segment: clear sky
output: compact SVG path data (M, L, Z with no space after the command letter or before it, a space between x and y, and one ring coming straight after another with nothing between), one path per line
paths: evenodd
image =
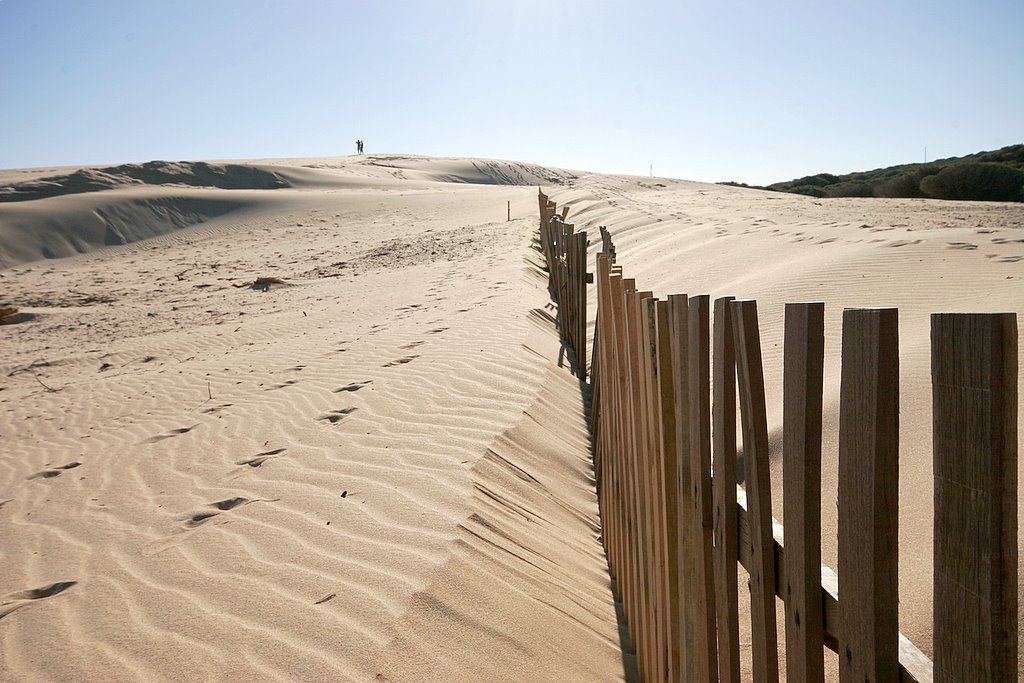
M0 168L173 159L218 159L340 155L354 152L356 137L366 141L366 151L505 158L589 170L669 176L700 180L766 183L824 171L840 173L924 160L963 154L1024 142L1024 0L884 0L836 1L686 0L662 2L595 0L281 0L0 0Z

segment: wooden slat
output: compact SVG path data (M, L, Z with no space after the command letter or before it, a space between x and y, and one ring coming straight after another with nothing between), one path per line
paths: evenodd
M623 449L622 466L624 487L623 514L625 531L624 550L628 579L625 605L631 633L636 651L638 669L643 666L642 648L643 640L643 625L639 619L642 594L642 588L639 570L638 519L636 508L637 487L636 470L636 420L634 400L634 387L635 327L630 302L634 301L635 281L631 278L623 281L622 299L619 303L620 318L622 327L622 352L620 360L622 376L622 407Z
M664 672L667 667L664 632L665 628L663 582L663 545L662 540L663 526L661 520L663 506L659 475L661 466L660 445L660 417L657 403L660 395L656 374L657 343L655 314L657 299L648 296L639 302L640 321L641 369L643 377L643 432L645 436L643 465L646 488L644 499L647 528L645 539L649 563L648 576L649 596L646 609L650 619L651 674L647 680L652 682L664 680Z
M678 457L675 476L678 501L676 509L677 541L678 550L675 559L679 574L680 636L680 681L700 681L698 670L697 623L696 602L701 594L695 551L698 537L691 479L690 442L689 339L689 306L687 295L669 295L668 300L671 331L670 346L673 368L673 395L675 406L675 449Z
M719 675L722 683L740 683L738 601L736 479L736 394L735 355L732 324L728 306L733 297L721 297L714 302L713 351L713 402L712 409L713 431L713 491L714 557Z
M932 318L933 441L934 487L934 650L936 682L987 681L1005 683L1018 680L1017 400L1018 378L1017 330L1015 313L996 314L933 314Z
M635 633L632 627L632 593L633 583L631 549L631 533L629 507L630 496L629 489L631 484L627 475L627 460L629 456L627 407L628 387L626 381L626 334L623 305L626 287L632 288L632 281L624 282L620 271L613 269L609 282L610 294L608 312L612 315L609 324L613 331L612 340L614 407L613 422L615 431L613 448L615 455L614 467L616 484L616 504L614 508L616 535L617 582L625 613L630 624L631 645L635 653Z
M840 681L852 683L894 681L898 674L898 536L898 412L899 408L898 317L897 309L847 309L843 314L839 444L838 539L838 571L841 581L839 648Z
M677 474L679 458L676 441L676 417L674 383L675 371L672 354L672 329L668 301L657 302L656 316L661 428L662 465L661 476L664 491L665 547L665 596L667 627L668 681L682 681L680 650L681 634L679 580L679 518L678 514L679 498Z
M696 628L694 646L699 680L718 680L712 545L712 521L710 415L710 383L709 296L702 295L689 298L689 408L690 487L693 500L695 537L694 552L698 582L697 594L688 600L695 613Z
M629 390L629 408L630 450L628 458L627 471L631 483L629 513L631 520L631 554L634 565L633 578L633 614L631 626L635 634L640 674L645 680L651 675L652 664L650 654L650 616L646 607L649 601L648 560L646 549L647 520L644 510L644 499L646 484L642 462L644 450L643 443L644 439L640 366L640 346L639 301L641 293L634 291L625 292L624 306L627 334L627 382Z
M610 511L613 502L609 494L613 481L609 471L610 450L607 441L608 431L605 427L609 414L608 399L602 395L599 373L595 373L591 385L592 396L591 407L591 419L593 427L595 443L595 475L602 531L602 540L608 560L609 570L614 578L615 571L611 546L612 525ZM609 292L610 262L606 254L598 254L596 261L596 276L598 311L608 303ZM611 334L605 329L609 316L595 320L595 366L605 370L608 364L607 353L608 343L602 346L597 343L597 339Z
M634 397L635 405L634 420L636 440L637 506L638 536L637 543L639 549L641 593L639 604L640 617L643 623L641 636L645 660L644 681L657 681L657 638L656 593L654 545L653 500L653 485L651 479L651 448L649 390L650 381L647 360L648 353L645 335L647 326L644 320L645 300L651 297L652 292L634 292L632 315L636 335L631 348L634 352L632 370L635 374Z
M754 680L775 683L779 678L775 597L775 572L772 530L770 469L764 385L756 301L737 301L730 304L734 326L738 380L743 434L744 461L748 475L745 479L752 524L750 533L752 565L749 569L750 579L752 634L752 664Z
M576 276L577 280L576 314L577 328L577 356L579 364L579 377L585 380L588 374L587 361L587 339L586 335L587 325L587 296L586 292L587 276L587 231L581 231L577 236L576 248L577 252L576 264L578 269Z
M819 683L824 680L821 572L821 458L824 343L824 303L800 303L785 305L783 417L783 515L786 522L786 562L783 568L784 573L786 624L786 662L787 680Z

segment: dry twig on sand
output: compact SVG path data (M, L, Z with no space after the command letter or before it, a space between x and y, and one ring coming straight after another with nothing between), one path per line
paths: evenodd
M55 393L61 390L60 388L54 388L49 386L43 382L36 372L34 367L35 363L28 365L29 370L33 376L40 385L49 392Z

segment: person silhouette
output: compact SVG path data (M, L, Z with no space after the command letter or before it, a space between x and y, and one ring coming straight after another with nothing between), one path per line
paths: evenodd
M363 141L361 140L357 140L356 142L357 150L357 154L362 154L363 152Z

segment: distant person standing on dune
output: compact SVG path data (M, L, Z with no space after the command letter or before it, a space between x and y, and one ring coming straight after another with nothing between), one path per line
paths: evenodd
M363 152L363 141L361 140L357 140L356 143L357 150L357 154L362 154Z

